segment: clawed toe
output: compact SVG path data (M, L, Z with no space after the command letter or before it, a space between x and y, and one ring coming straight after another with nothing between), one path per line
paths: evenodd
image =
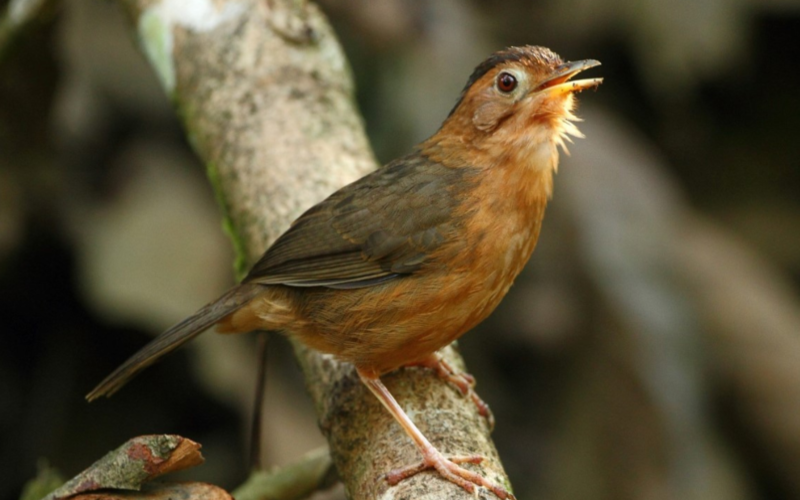
M482 487L492 492L502 500L515 500L514 496L504 488L486 479L480 475L457 465L464 463L478 464L483 461L483 457L475 455L461 456L446 458L435 452L425 459L418 463L410 466L394 470L386 474L386 480L391 485L396 485L401 481L427 469L435 469L443 478L460 486L470 493L474 493L475 487Z
M401 481L427 469L432 468L436 469L435 464L427 462L423 460L416 464L393 470L387 473L385 477L387 481L390 485L396 485ZM483 461L483 457L476 455L471 455L469 456L452 457L444 460L457 464L460 463L469 463L478 464Z
M490 430L494 429L495 423L495 419L493 413L490 408L488 404L483 401L477 394L475 391L471 391L469 395L477 408L480 415L484 417L486 420Z

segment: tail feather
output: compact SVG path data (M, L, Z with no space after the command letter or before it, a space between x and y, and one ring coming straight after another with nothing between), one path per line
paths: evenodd
M85 397L88 401L92 401L102 396L110 397L138 373L165 355L191 340L226 316L240 308L259 294L263 290L262 286L254 284L243 284L235 287L224 294L218 299L208 304L191 316L180 322L161 334L132 356L107 377Z

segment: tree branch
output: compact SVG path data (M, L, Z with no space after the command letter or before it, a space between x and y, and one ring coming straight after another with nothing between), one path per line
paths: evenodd
M299 0L182 1L178 0L121 0L138 32L140 43L182 118L190 140L206 166L240 257L238 269L241 274L303 210L376 167L353 100L353 87L344 56L327 21L315 5ZM357 378L351 366L296 345L296 351L336 465L351 499L378 498L390 489L382 475L391 469L417 462L421 458L412 443ZM475 468L495 482L508 485L485 423L468 399L424 369L409 369L385 377L385 383L436 447L449 454L481 454L488 459ZM457 486L424 473L402 482L391 490L396 498L471 498ZM461 361L452 349L446 349L446 359L460 367Z

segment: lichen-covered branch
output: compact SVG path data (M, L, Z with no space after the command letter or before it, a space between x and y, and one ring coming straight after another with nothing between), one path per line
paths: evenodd
M162 475L199 465L203 462L199 444L177 435L151 435L134 438L107 454L81 473L48 495L44 500L61 500L100 490L140 490L145 483Z
M314 4L300 0L195 0L121 0L134 24L143 49L182 118L190 140L206 166L240 257L240 273L303 211L338 188L376 167L353 100L353 85L344 56L327 21ZM381 498L390 489L382 477L387 470L417 462L421 458L411 442L356 377L351 367L297 345L296 351L319 414L322 429L330 442L332 457L352 499ZM508 484L490 439L488 427L469 400L425 370L411 369L385 377L385 382L433 443L447 454L482 454L488 459L477 468L495 482ZM399 498L466 498L471 497L457 486L426 473L399 483L389 494ZM446 355L453 364L461 362L450 348Z

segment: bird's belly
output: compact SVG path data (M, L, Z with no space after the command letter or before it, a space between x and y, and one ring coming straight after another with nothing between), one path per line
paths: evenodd
M345 295L340 291L333 292L328 301L325 292L317 291L318 298L306 297L302 328L288 328L312 348L334 355L361 368L382 373L422 360L435 351L447 345L484 319L496 306L503 294L490 290L472 276L449 276L433 280L430 276L423 278L402 278L382 286L349 291Z
M450 343L485 319L496 307L505 295L529 254L508 256L508 252L525 253L526 249L506 249L474 255L465 265L402 278L374 287L346 291L320 289L299 291L301 306L297 311L299 320L287 328L311 348L332 354L363 369L384 373L421 360Z

